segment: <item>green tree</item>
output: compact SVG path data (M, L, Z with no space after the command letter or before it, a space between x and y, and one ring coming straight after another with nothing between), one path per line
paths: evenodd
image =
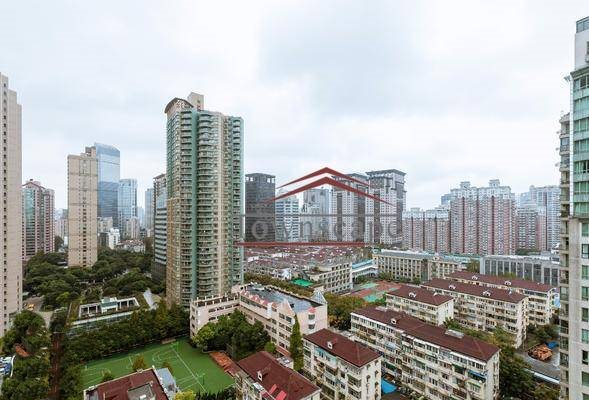
M193 391L189 390L190 391L179 392L174 396L174 400L194 400L196 396L196 395Z
M138 356L133 360L132 367L133 371L145 370L148 368L144 358L143 356Z
M338 296L328 293L324 295L328 303L328 314L330 322L330 325L342 330L349 330L351 326L351 313L356 310L366 306L366 302L360 298L349 296Z
M297 317L295 314L295 322L292 329L292 333L290 339L290 344L289 349L290 355L293 360L294 364L293 369L297 371L301 371L303 367L303 349L302 336L300 330L300 325Z
M211 343L216 336L216 332L212 326L211 323L207 323L198 331L196 335L192 337L192 343L199 349L203 351L208 351Z
M54 240L54 249L57 251L62 247L64 242L63 240L64 239L57 235L55 235Z
M552 388L542 384L537 384L533 394L533 398L535 399L550 400L558 400L559 398L559 390L557 389Z
M268 341L264 346L264 350L269 353L271 354L275 354L276 350L276 346L272 341Z
M114 375L109 371L105 371L102 375L102 377L101 382L103 383L114 379Z
M479 273L480 269L480 265L479 260L475 259L470 259L470 260L467 264L467 271L477 273Z

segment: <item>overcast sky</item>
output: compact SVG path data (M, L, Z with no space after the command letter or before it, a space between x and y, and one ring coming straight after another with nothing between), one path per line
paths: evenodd
M205 95L205 108L245 118L245 172L275 173L279 184L327 165L344 173L393 168L407 172L408 206L434 207L440 196L465 179L478 186L496 177L519 193L531 185L557 184L558 118L568 107L568 87L563 77L572 69L575 21L589 14L588 1L373 1L139 1L2 1L0 16L0 72L8 76L23 108L23 180L33 178L56 191L56 207L66 207L66 156L96 142L112 144L121 150L121 178L138 178L140 204L153 176L165 171L165 105L172 97L185 97L191 90Z

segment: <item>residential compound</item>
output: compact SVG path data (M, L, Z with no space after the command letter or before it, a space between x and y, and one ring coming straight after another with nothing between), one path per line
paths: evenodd
M21 199L22 169L22 155L21 142L22 138L21 123L21 106L17 101L17 93L9 88L8 78L0 73L0 118L2 122L0 126L0 131L2 135L3 145L0 149L3 161L0 171L3 178L3 184L0 188L2 203L0 210L0 218L3 224L3 228L0 232L0 260L3 265L3 272L0 276L0 282L4 290L0 291L0 302L4 305L0 313L0 336L10 327L12 317L21 309L22 289L22 203Z
M387 309L388 308L394 311L404 312L423 321L437 326L441 326L447 321L454 318L454 299L452 296L444 295L419 287L403 285L400 288L385 295Z
M315 381L321 388L321 397L325 399L340 400L346 399L369 400L379 400L381 396L381 356L376 352L361 344L328 329L323 329L304 337L303 341L304 351L304 369Z
M54 191L43 187L40 183L31 179L22 185L22 260L25 263L33 256L39 252L49 253L54 251L54 240L55 236L54 219Z
M547 240L546 211L545 207L540 207L534 204L525 204L517 206L516 211L516 248L534 251L547 250L546 246Z
M454 298L454 320L469 329L485 331L491 331L500 326L512 335L515 347L520 347L526 336L526 328L528 324L528 297L515 291L475 285L447 279L433 279L421 285L426 289Z
M190 311L190 331L192 337L205 325L209 322L217 320L220 316L230 314L237 309L246 315L248 322L253 323L257 321L261 322L273 342L278 346L284 349L288 349L295 318L299 321L301 334L305 335L328 327L327 310L326 301L318 291L312 298L306 298L293 294L272 286L264 286L252 283L245 285L235 285L230 292L220 296L197 298L191 302Z
M237 400L320 400L322 392L321 389L299 373L281 363L272 355L264 351L253 354L239 361L238 365L240 369L236 376L236 382L235 384Z
M365 174L348 174L349 179L337 177L333 178L355 189L368 194L382 201L340 188L334 187L331 194L329 238L335 241L363 241L374 243L400 246L402 242L402 214L405 209L406 202L405 173L394 169L378 171L370 171Z
M561 377L561 398L570 400L589 399L589 213L589 32L589 17L577 21L574 48L574 68L569 77L572 109L570 113L561 118L560 140L561 204L560 212L561 218L560 262L561 266L560 285L560 293L561 307L559 312L560 326Z
M242 269L243 249L237 245L242 239L242 227L241 220L243 196L242 190L243 174L243 120L239 117L226 116L218 112L204 110L204 97L192 92L187 99L174 98L167 105L164 112L167 116L167 255L166 294L168 303L176 303L189 308L191 299L208 296L218 296L229 291L235 285L242 282Z
M245 229L244 236L246 242L275 242L275 226L276 222L275 215L275 204L271 201L275 196L275 176L261 173L254 173L250 174L246 174L245 187Z
M515 236L515 197L509 186L501 186L498 179L489 180L489 187L474 187L468 182L462 182L459 188L452 189L449 207L450 211L451 237L450 252L464 254L514 254L516 249Z
M383 250L373 253L374 264L377 268L378 272L390 275L391 279L408 281L421 282L436 278L442 278L454 272L466 269L468 258L440 255L422 252L389 250Z
M403 248L438 253L450 253L450 214L448 209L443 207L439 207L434 209L424 211L419 208L413 208L409 211L404 211L402 215L403 233Z
M561 267L557 257L549 253L539 256L535 255L531 256L499 255L488 255L480 258L480 273L486 275L512 275L520 279L530 280L536 282L552 286L558 286L560 271Z
M95 147L86 147L85 152L78 155L68 155L68 266L90 267L96 262L98 250L97 209L97 199L98 165Z
M551 320L557 309L558 289L557 287L552 286L527 280L506 278L502 277L484 275L465 271L460 271L449 275L448 278L455 281L487 287L497 288L516 292L528 297L528 307L527 309L528 323L535 325L545 325L550 324Z
M469 400L482 399L497 399L499 395L499 348L486 342L443 327L429 324L407 314L391 310L385 307L371 307L355 311L351 315L351 330L359 342L371 348L383 356L382 367L383 379L389 379L390 375L397 381L415 391L429 400L465 399Z

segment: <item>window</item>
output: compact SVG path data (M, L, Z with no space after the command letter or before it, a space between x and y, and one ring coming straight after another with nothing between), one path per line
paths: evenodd
M587 308L582 308L582 321L585 322L589 322L589 309Z
M574 163L574 172L575 174L588 173L589 171L589 160L585 160L581 161L578 161Z
M582 139L584 140L579 140L574 142L574 152L577 153L581 153L589 151L589 139ZM584 100L584 103L578 103L579 111L583 111L589 109L589 97L584 98L580 100ZM577 107L577 102L575 102L575 106Z
M582 300L586 301L589 300L589 287L581 287L581 294Z
M589 352L584 350L582 350L582 363L585 365L589 365Z
M589 118L581 118L581 119L574 121L574 131L575 133L589 131Z
M582 382L583 386L585 386L589 387L589 373L583 372L582 373Z
M574 193L575 195L582 194L589 194L589 182L575 182L574 185Z
M581 331L582 334L581 337L583 343L589 343L589 330L583 329Z
M574 91L576 91L588 88L589 86L589 76L584 76L575 80L573 85Z
M589 237L589 224L587 223L582 223L582 227L581 229L583 238L584 237Z
M584 258L589 258L589 244L582 244L581 247L581 257Z

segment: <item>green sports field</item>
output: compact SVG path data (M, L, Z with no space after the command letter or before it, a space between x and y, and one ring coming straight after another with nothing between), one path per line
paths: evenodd
M213 393L224 389L233 384L233 379L228 375L206 354L202 353L188 344L187 339L181 339L172 343L166 344L155 344L100 360L90 362L83 367L83 381L86 388L100 383L104 372L109 371L117 378L131 373L133 359L139 355L143 356L148 367L154 366L160 368L165 360L172 366L172 373L181 390L188 390Z

